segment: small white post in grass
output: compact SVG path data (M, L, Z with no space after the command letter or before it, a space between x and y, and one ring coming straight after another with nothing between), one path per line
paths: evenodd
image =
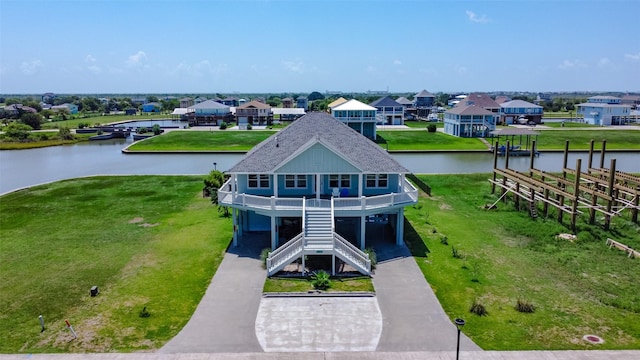
M39 320L41 327L41 332L44 332L45 331L45 327L44 320L42 315L39 315Z
M65 320L66 325L74 337L76 339L77 339L77 335L73 328L69 322L68 320Z

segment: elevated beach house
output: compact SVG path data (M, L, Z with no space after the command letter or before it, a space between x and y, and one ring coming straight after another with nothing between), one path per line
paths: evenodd
M369 139L376 139L376 133L377 111L375 107L365 104L355 99L351 99L343 103L331 108L331 115L336 119L344 123Z
M237 120L237 124L241 126L248 124L262 124L270 122L272 119L271 106L255 100L249 102L236 107L236 111L235 115Z
M377 115L377 123L383 125L404 125L404 106L393 99L389 96L385 96L378 99L370 103L369 105L375 107L377 110L376 117Z
M239 237L248 232L266 231L270 233L272 251L267 259L267 270L269 277L296 260L302 261L302 269L305 269L305 256L331 256L332 270L335 274L337 262L341 262L364 274L369 274L371 269L368 255L362 251L374 241L403 244L404 207L417 203L418 191L405 177L408 171L379 146L327 113L313 112L304 116L256 146L240 161L226 172L231 177L218 191L219 204L231 207L234 227L233 244L237 246Z
M460 103L453 108L446 111L444 115L444 132L451 135L459 137L487 137L496 127L496 117L494 113L477 105L466 105L460 106Z
M213 100L207 100L190 106L188 108L186 114L190 126L206 125L211 126L218 126L223 122L231 123L234 119L229 106L220 103Z
M621 125L628 123L632 121L631 112L631 106L622 104L620 98L612 96L593 96L588 98L586 103L577 104L577 113L582 116L587 124L602 126Z

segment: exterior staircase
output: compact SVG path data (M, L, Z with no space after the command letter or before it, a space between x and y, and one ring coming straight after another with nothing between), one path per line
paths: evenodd
M292 239L274 251L270 253L267 259L267 268L268 276L273 275L297 259L303 258L303 270L304 268L304 255L329 255L336 256L364 275L369 275L371 271L371 263L368 255L350 243L335 232L334 223L333 198L328 206L314 206L306 207L306 200L303 205L303 223L302 232Z

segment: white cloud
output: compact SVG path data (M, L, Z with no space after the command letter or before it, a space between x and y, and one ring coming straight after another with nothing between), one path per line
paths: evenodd
M602 58L598 61L598 66L600 67L604 67L610 65L611 63L610 59L606 57Z
M102 72L102 68L96 65L91 65L87 67L88 70L95 74L98 74Z
M573 60L573 61L565 59L558 67L561 69L573 69L586 68L587 66L585 63L580 60Z
M374 66L370 65L368 67L367 65L366 71L372 73L370 72L375 72L376 70L376 68Z
M477 14L472 11L468 10L466 10L466 14L468 18L471 22L478 23L485 23L489 22L489 19L483 13L483 15L479 17Z
M129 56L126 62L127 65L131 67L139 66L143 64L146 61L147 57L146 53L143 51L138 51L137 53Z
M285 68L286 69L292 72L299 73L303 73L305 64L302 61L298 60L291 61L287 60L282 60L282 64Z
M20 68L21 71L26 75L32 75L38 72L38 71L43 65L43 63L39 60L33 60L28 62L26 61L21 63Z
M396 65L400 65L403 63L399 60L397 59L393 61L393 64Z
M635 54L626 54L624 55L625 59L633 61L640 61L640 52L639 52Z
M85 62L89 63L93 63L96 62L96 58L94 57L90 54L85 57Z

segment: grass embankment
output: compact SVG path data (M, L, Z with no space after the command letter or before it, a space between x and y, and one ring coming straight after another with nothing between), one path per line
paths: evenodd
M80 123L89 124L90 126L99 125L105 125L110 123L126 121L144 121L149 120L170 119L172 115L162 114L144 114L142 115L100 115L84 117L77 117L72 119L59 121L46 121L41 125L42 129L56 129L63 127L74 129L78 128Z
M96 134L74 134L74 140L62 140L57 137L58 132L37 132L32 134L32 137L27 141L7 141L3 139L0 139L0 150L18 150L63 145L76 143L86 141L88 141L90 137Z
M311 278L281 278L273 277L266 279L263 292L267 293L272 292L306 292L314 289ZM355 278L331 278L331 287L324 292L374 292L374 288L370 277L357 277Z
M557 222L555 212L547 219L532 220L526 211L514 211L513 202L499 203L496 210L485 210L483 206L494 202L499 196L490 194L489 175L421 176L432 188L434 198L421 197L418 205L406 209L406 216L412 226L407 226L406 236L415 259L450 318L460 317L467 321L464 331L484 350L573 349L640 349L640 322L632 319L640 319L640 270L640 259L628 258L624 252L610 249L605 245L606 238L611 237L634 248L640 248L640 228L629 221L628 214L613 219L611 231L605 231L599 226L588 226L582 217L578 223L578 239L575 243L555 239L556 234L568 232L566 215L564 225ZM520 313L513 308L519 298L535 305L535 313ZM589 345L581 339L585 334L596 334L606 339L603 345ZM469 311L475 299L489 311L487 316L477 316ZM461 254L463 258L453 258L453 248Z
M566 140L570 140L570 150L588 150L591 139L596 140L595 148L601 148L601 143L605 138L607 142L606 148L610 150L624 150L622 149L636 150L640 150L640 131L636 130L599 130L544 130L536 131L541 134L538 138L538 149L543 150L564 150Z
M594 128L598 127L598 126L581 122L545 122L545 123L541 125L544 126L554 128ZM533 128L534 132L537 129Z
M220 216L210 200L201 198L202 179L198 177L129 176L84 178L35 187L3 196L0 201L0 305L0 353L133 351L157 349L176 334L186 323L203 295L222 258L231 236L231 220ZM74 342L64 323L65 318L71 322L79 337ZM101 293L96 297L89 297L89 288L98 285ZM38 322L38 315L44 316L46 329L42 334ZM140 313L145 306L150 317L141 317Z
M276 132L273 131L260 131L256 130L246 131L234 131L226 130L224 131L174 131L136 143L129 147L129 151L247 151Z
M409 150L420 150L424 151L433 150L486 150L487 146L477 138L464 138L456 137L439 132L430 133L426 131L378 131L379 142L382 147L390 151Z

